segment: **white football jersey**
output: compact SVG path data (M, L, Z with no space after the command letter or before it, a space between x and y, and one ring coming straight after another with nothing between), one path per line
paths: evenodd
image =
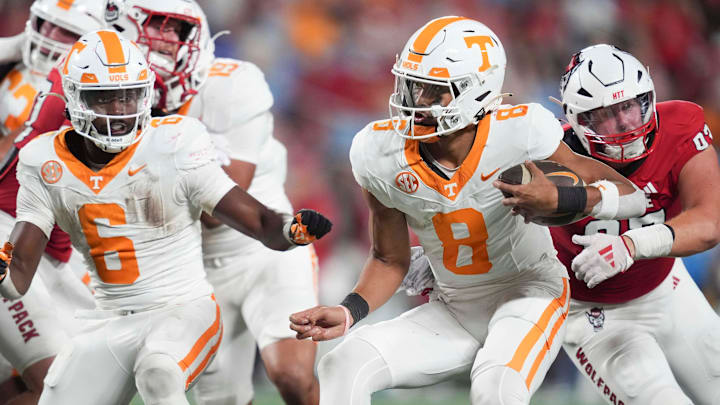
M249 62L225 58L216 58L210 70L208 79L193 98L180 109L179 113L197 118L206 125L219 154L229 159L244 161L257 165L248 193L267 206L281 212L292 213L292 208L284 189L287 151L283 144L273 137L273 117L269 110L273 103L273 98L263 74L257 66ZM226 226L222 225L212 229L203 229L203 254L208 258L251 251L262 247L261 243Z
M408 224L417 235L429 259L439 286L460 287L510 279L519 272L532 268L543 260L554 259L556 253L547 228L531 223L526 225L521 216L512 216L510 207L502 205L503 194L491 184L502 171L526 160L545 159L557 150L563 136L562 127L553 114L538 104L527 104L514 106L503 105L479 123L473 146L462 164L449 180L435 173L421 158L418 141L404 139L395 133L389 121L379 121L369 124L355 136L350 153L352 169L357 182L386 206L405 213ZM553 266L561 271L563 266Z
M33 73L21 63L18 63L3 79L0 83L0 135L5 136L25 123L29 117L36 95L40 92L46 92L50 90L50 82L43 77Z
M203 125L192 117L172 116L152 119L141 135L140 141L120 153L102 169L96 172L89 169L70 152L66 144L68 129L39 136L21 149L17 174L20 185L17 203L17 220L33 223L49 235L54 223L70 235L72 243L84 256L89 266L98 306L103 309L139 309L196 298L210 293L212 289L206 280L202 261L200 225L198 220L202 210L211 213L219 200L235 185L214 160L214 147Z

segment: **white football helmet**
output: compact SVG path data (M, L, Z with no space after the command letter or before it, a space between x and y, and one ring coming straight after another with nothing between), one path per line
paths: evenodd
M155 107L170 112L177 110L195 94L207 78L214 56L214 42L210 34L207 18L198 4L193 0L105 0L104 20L108 25L136 43L143 52L151 67L156 73L156 93ZM151 20L161 21L161 32L169 20L178 20L182 27L178 41L170 41L158 36L153 36L148 30ZM166 51L161 52L154 49L161 44L170 44L174 50L171 55Z
M392 69L396 79L394 92L389 101L391 120L394 130L402 137L412 139L425 139L454 132L480 120L501 103L501 89L503 84L506 65L505 51L497 36L482 23L465 17L447 16L431 20L412 35ZM439 100L444 97L450 100L444 107Z
M62 82L64 93L67 98L67 109L75 132L91 140L102 150L112 153L117 153L138 141L141 129L145 128L151 115L154 75L138 46L114 31L108 30L100 30L83 35L73 46L61 67Z
M616 163L626 163L640 159L648 155L653 149L653 139L656 127L655 93L653 82L646 68L633 56L611 45L601 44L588 47L575 54L562 77L560 90L564 112L576 135L589 154L606 161Z
M42 25L48 22L76 34L76 39L85 33L103 28L102 13L103 9L97 0L35 0L30 9L30 16L25 27L26 41L23 47L23 63L34 73L45 78L58 59L70 49L73 43L65 43L51 39L41 33Z

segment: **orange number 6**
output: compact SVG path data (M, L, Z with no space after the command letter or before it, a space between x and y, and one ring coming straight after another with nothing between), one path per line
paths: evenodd
M489 260L486 243L488 236L486 225L482 213L471 208L467 208L447 213L438 213L432 219L435 230L443 246L443 264L447 269L456 274L465 275L484 274L490 271L492 264ZM472 248L471 263L466 265L458 266L458 258L460 251L460 246L466 246ZM452 224L464 224L467 229L467 236L456 239Z
M111 284L132 284L140 275L133 242L128 238L120 236L108 237L100 237L98 230L97 220L105 220L110 226L126 224L125 212L118 204L85 204L79 209L78 214L86 240L90 248L90 254L93 260L99 276L105 282ZM120 269L109 269L106 260L106 256L115 252L119 257L121 265Z

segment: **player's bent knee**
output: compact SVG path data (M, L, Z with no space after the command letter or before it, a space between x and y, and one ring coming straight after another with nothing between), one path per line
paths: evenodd
M312 372L312 369L308 369L304 364L295 364L287 363L280 367L276 367L273 369L267 369L268 377L272 382L282 392L287 391L285 390L307 393L312 386L315 378Z
M170 356L163 354L151 354L141 359L135 368L135 372L136 386L141 397L146 405L165 405L188 404L184 392L185 387L183 374L177 364Z
M392 387L392 380L388 365L374 346L364 340L351 335L331 351L323 356L318 365L318 374L321 387L336 387L343 390L351 389L360 395L369 395L375 392Z
M499 404L508 405L528 405L530 398L530 394L523 378L521 374L514 370L508 367L499 365L490 367L478 372L474 372L472 376L471 393L471 403L474 405L495 405Z

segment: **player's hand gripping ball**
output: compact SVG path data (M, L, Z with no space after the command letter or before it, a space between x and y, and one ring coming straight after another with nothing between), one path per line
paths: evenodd
M586 185L582 178L570 169L556 162L548 160L542 160L533 162L538 169L544 174L545 178L557 186L564 187L583 187ZM586 217L586 214L575 212L555 212L555 213L542 216L526 217L529 221L542 225L551 226L558 226L570 224ZM523 162L502 172L499 177L499 181L512 185L525 185L530 183L533 178L531 171ZM503 190L503 195L507 198L513 196Z

